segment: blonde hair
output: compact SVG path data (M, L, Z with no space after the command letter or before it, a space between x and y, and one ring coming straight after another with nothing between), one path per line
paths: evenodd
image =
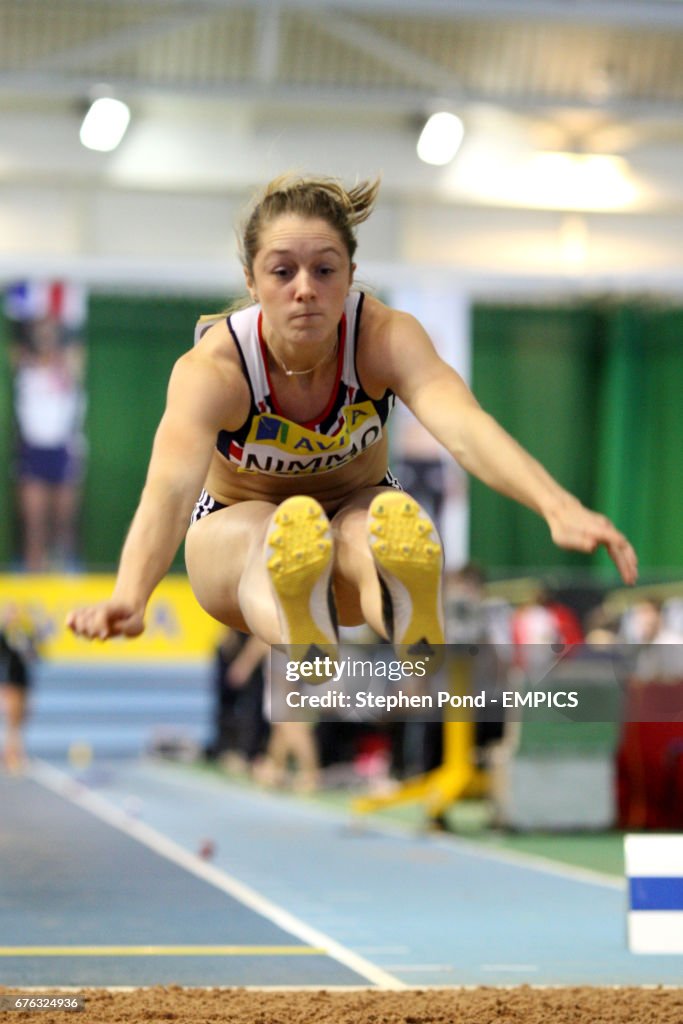
M263 228L279 216L292 214L307 218L319 218L325 221L338 232L352 262L357 246L355 227L370 217L380 185L380 179L360 182L348 190L338 179L305 177L289 173L274 178L256 198L242 230L239 248L241 261L249 274L253 274L253 263L260 247Z

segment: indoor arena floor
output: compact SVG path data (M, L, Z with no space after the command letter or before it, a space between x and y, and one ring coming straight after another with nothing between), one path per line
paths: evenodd
M162 761L134 758L92 763L86 770L35 759L23 777L0 776L0 984L16 986L269 986L354 987L537 985L679 985L680 956L634 956L625 948L626 893L624 880L490 848L454 836L423 835L373 820L354 823L345 813L309 800L270 793Z

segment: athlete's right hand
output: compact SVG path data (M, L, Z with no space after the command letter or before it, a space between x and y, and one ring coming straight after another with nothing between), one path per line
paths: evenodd
M91 639L105 640L117 636L136 637L144 631L144 610L119 601L111 599L68 612L65 625L76 635Z

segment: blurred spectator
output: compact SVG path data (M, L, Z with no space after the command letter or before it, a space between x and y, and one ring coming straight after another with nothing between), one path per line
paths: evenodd
M31 625L18 607L12 603L0 611L0 687L5 723L2 758L5 768L12 773L22 772L25 760L23 732L28 712L28 693L31 680L30 663L36 656L35 636Z
M415 498L432 519L439 532L441 519L448 482L443 449L413 415L399 402L393 416L392 451L392 460L393 471L404 489Z
M675 597L665 600L662 606L662 623L669 629L683 637L683 597Z
M280 648L273 647L264 663L266 681L263 704L265 717L270 721L269 739L263 759L254 764L253 778L264 785L277 787L289 785L298 792L308 793L318 789L320 761L314 723L307 721L271 721L272 709L271 691L273 687L286 687L286 656Z
M683 830L683 724L680 719L683 694L683 635L664 620L662 604L656 599L644 599L631 606L623 615L620 637L634 653L627 691L627 706L618 757L618 825L623 829Z
M634 604L627 610L622 619L621 632L622 638L628 643L643 645L653 644L680 643L683 638L680 632L668 626L664 619L662 605L660 601L653 599L644 599Z
M295 791L302 793L314 792L319 786L319 761L317 741L312 723L301 721L271 722L270 736L264 760L254 767L254 778L265 785L278 787L290 784Z
M219 761L229 771L246 771L264 752L268 737L268 725L263 715L264 677L263 664L269 650L268 646L257 638L228 628L217 649L214 672L215 711L214 722L214 735L207 752L208 757Z
M624 639L629 643L641 646L634 667L634 678L648 682L677 682L683 680L683 634L666 625L663 615L661 602L653 599L647 599L637 603L630 608L624 617L622 628Z
M587 614L585 626L585 642L588 647L611 646L617 644L619 640L619 616L604 604L599 604Z
M515 647L515 664L528 674L546 670L563 648L584 643L584 633L579 617L570 607L556 600L545 585L539 584L532 597L515 610L512 619L512 636Z
M44 285L25 283L11 287L6 294L5 309L10 320L11 334L10 360L14 376L14 408L17 438L16 453L16 475L22 538L22 562L28 571L43 571L55 566L60 568L72 566L76 552L76 533L85 444L83 433L85 402L83 387L84 351L80 335L85 313L83 289L56 283Z
M456 571L445 574L444 595L447 641L451 643L482 643L495 644L499 649L499 655L504 656L511 654L512 636L512 610L508 602L500 598L489 596L486 591L486 575L481 566L474 562L469 562Z

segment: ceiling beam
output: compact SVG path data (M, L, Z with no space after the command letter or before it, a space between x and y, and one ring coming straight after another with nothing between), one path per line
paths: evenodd
M466 18L476 20L501 19L505 20L554 21L589 25L604 24L626 27L660 29L664 28L683 29L683 2L679 0L569 0L335 0L324 0L316 6L330 5L338 9L342 8L355 12L365 11L379 15L401 14L418 17L443 17L451 21Z
M463 90L457 78L439 64L424 57L405 45L394 41L367 25L351 18L328 12L319 22L317 27L334 38L347 44L394 70L400 69L422 87L458 97L463 96Z
M281 36L281 4L273 2L269 7L262 7L257 15L256 32L256 49L254 61L254 77L256 81L264 85L271 85L276 81L279 67Z
M602 24L625 27L659 29L683 29L683 0L576 0L288 0L286 6L292 10L306 10L325 19L328 12L393 16L398 15L420 17L441 18L451 21L464 19L481 20L492 19L551 21L590 25ZM233 9L250 10L272 7L272 0L193 0L193 6L216 11ZM151 6L158 8L158 0L138 0L138 7ZM59 5L59 0L51 0L55 7ZM109 5L112 0L102 0Z
M108 84L127 99L173 98L205 102L262 103L272 106L281 103L300 107L303 116L306 108L320 110L341 108L423 115L435 99L434 87L364 87L360 89L345 86L292 84L284 82L264 83L255 80L239 82L206 83L140 81L122 76L108 75ZM459 100L462 106L484 104L523 114L541 113L568 109L598 111L623 117L630 122L655 120L659 118L680 120L683 106L680 101L655 98L614 97L597 104L582 95L551 96L532 93L516 96L472 91ZM20 71L0 72L0 97L21 97L23 101L79 100L88 95L93 83L92 76ZM457 99L452 88L446 95Z
M28 70L32 72L39 72L80 70L84 63L105 60L130 50L138 48L151 40L174 33L205 19L215 17L216 9L203 9L201 3L192 13L188 13L186 5L178 14L165 13L162 17L152 17L146 23L127 26L121 29L107 32L101 36L79 45L67 48L36 60L27 60Z

